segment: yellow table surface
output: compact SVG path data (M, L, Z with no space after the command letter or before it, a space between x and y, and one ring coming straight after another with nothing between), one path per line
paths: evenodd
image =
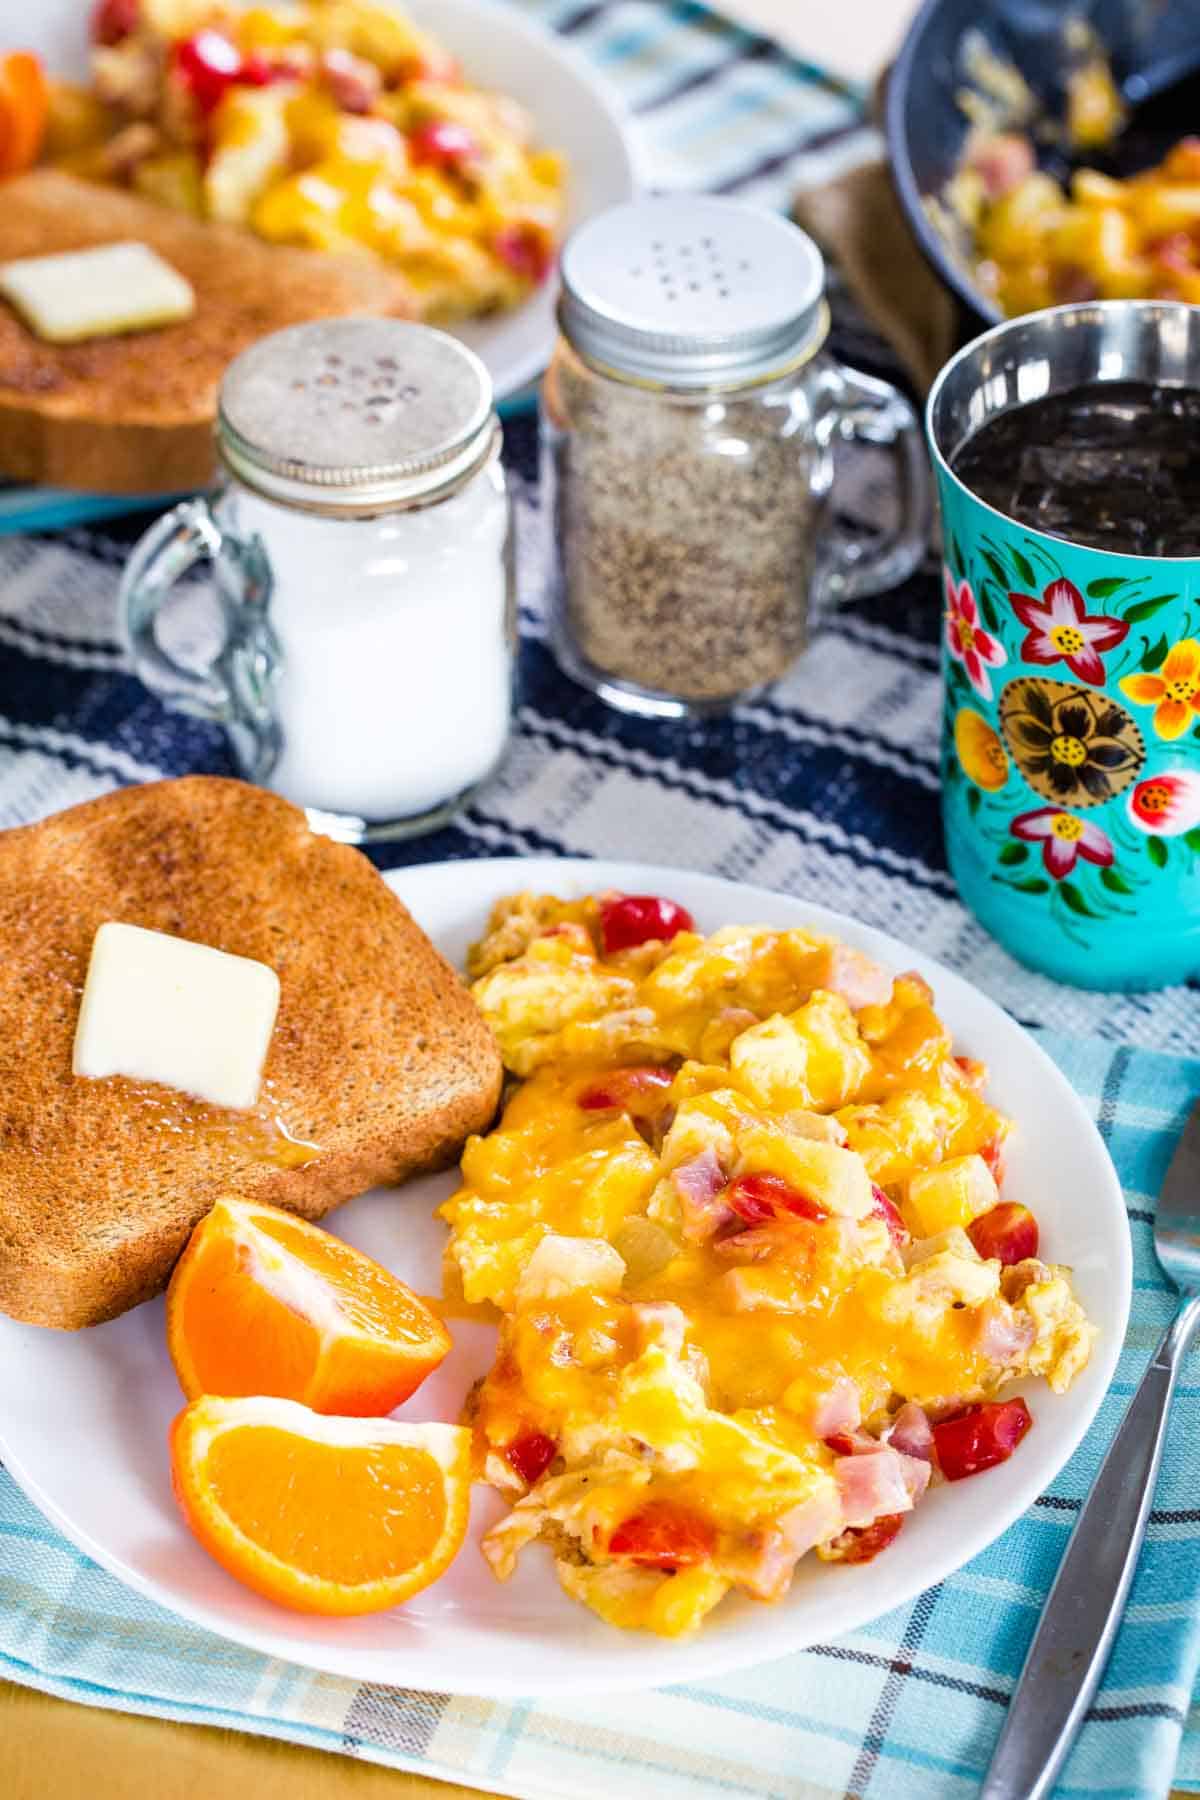
M0 1792L5 1800L209 1800L209 1796L253 1796L255 1800L476 1800L479 1791L289 1744L208 1727L187 1725L86 1708L0 1681ZM725 10L796 45L807 57L860 80L869 80L884 64L901 36L915 0L858 0L844 8L811 6L807 0L718 0Z

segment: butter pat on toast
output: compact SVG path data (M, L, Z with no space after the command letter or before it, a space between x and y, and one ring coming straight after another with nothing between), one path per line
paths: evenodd
M274 1203L312 1220L369 1187L452 1161L469 1133L487 1128L502 1081L498 1051L471 997L364 855L311 833L302 812L265 790L218 778L190 777L116 791L0 838L0 1309L30 1323L76 1329L116 1315L162 1290L194 1226L221 1193ZM280 999L257 1109L243 1113L208 1105L171 1088L114 1077L93 1080L72 1074L72 1048L95 931L113 919L178 936L266 964L280 976Z
M121 243L140 243L154 252L190 286L196 302L191 316L154 329L74 343L45 343L12 308L0 301L0 476L98 492L165 493L203 486L214 474L213 426L219 382L229 362L258 338L309 319L359 314L411 317L412 293L403 277L376 260L267 244L234 227L203 222L143 198L50 169L39 169L4 182L0 221L0 263Z

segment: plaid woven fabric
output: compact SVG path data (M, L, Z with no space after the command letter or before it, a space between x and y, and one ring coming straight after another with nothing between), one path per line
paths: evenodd
M965 1570L909 1607L844 1640L705 1686L561 1706L501 1705L358 1685L273 1662L195 1630L125 1589L57 1536L0 1471L0 1672L75 1700L268 1733L537 1800L621 1800L635 1792L685 1800L858 1794L880 1800L938 1800L972 1794L1072 1520L1170 1306L1149 1247L1152 1200L1188 1103L1200 1087L1200 1008L1195 987L1125 998L1072 992L1016 966L961 909L945 866L938 813L939 588L931 570L894 594L825 620L802 664L776 691L718 721L674 725L619 718L560 676L546 648L539 609L538 507L532 422L510 424L505 458L518 495L523 635L519 729L504 773L449 830L379 855L380 864L517 853L615 856L696 867L831 903L914 942L960 970L1036 1029L1101 1122L1129 1197L1137 1257L1133 1318L1117 1381L1087 1442L1035 1510ZM168 712L132 678L114 628L118 568L141 522L127 522L0 539L0 825L16 824L127 782L190 771L231 772L218 730ZM852 94L694 4L524 2L603 68L634 110L647 170L658 185L705 185L775 203L868 145ZM1165 1793L1181 1743L1198 1660L1200 1392L1193 1376L1181 1389L1149 1539L1117 1653L1067 1774L1063 1793L1149 1797ZM887 375L887 357L842 308L836 312L835 350ZM1183 1735L1181 1778L1200 1786L1200 1729Z

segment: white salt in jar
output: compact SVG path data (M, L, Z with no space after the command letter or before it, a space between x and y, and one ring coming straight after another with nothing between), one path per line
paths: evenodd
M212 499L187 502L158 522L137 546L123 581L123 613L138 674L174 703L224 723L243 775L306 807L315 826L352 842L407 835L443 822L495 769L506 748L511 719L515 640L511 518L489 376L480 361L457 340L427 327L355 318L300 326L265 339L232 363L222 385L217 440L224 476ZM156 631L168 592L202 556L211 559L226 637L202 673L171 656Z

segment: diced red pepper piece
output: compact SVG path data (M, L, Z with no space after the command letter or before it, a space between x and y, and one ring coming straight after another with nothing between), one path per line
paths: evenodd
M827 1553L835 1560L846 1563L864 1563L870 1561L893 1542L903 1526L906 1514L880 1515L868 1526L847 1528L834 1540Z
M902 1248L909 1243L911 1237L896 1206L878 1185L872 1184L873 1201L872 1214L884 1219L893 1242L897 1248Z
M751 1226L760 1225L784 1213L818 1223L825 1221L829 1216L827 1210L795 1188L782 1177L768 1172L738 1175L723 1191L722 1198L738 1217Z
M495 233L492 242L493 251L513 272L534 284L539 284L546 279L554 263L554 247L552 235L539 225L529 221L504 227ZM678 926L674 929L690 929L690 925L686 927Z
M92 41L100 46L111 47L117 45L136 31L140 22L140 0L99 0L91 12L90 33Z
M456 122L443 120L427 122L415 128L408 136L408 149L410 160L414 166L429 165L446 171L459 172L469 168L481 159L481 147L478 139L469 128Z
M715 1529L703 1517L680 1505L664 1501L652 1503L617 1526L609 1541L608 1550L611 1555L624 1558L638 1565L673 1572L681 1567L698 1565L712 1557L717 1542Z
M254 51L244 57L236 79L239 84L259 87L268 86L278 80L289 78L293 72L288 66L270 61L262 52Z
M853 1433L844 1431L831 1434L824 1438L822 1443L836 1455L842 1456L854 1454L856 1449L855 1437Z
M557 1445L554 1439L541 1432L531 1430L521 1434L504 1447L504 1456L517 1475L530 1487L534 1486L549 1467L557 1454Z
M1002 1402L986 1402L969 1407L959 1414L933 1424L934 1447L938 1463L946 1480L960 1480L1006 1461L1032 1425L1033 1419L1023 1398L1018 1397Z
M1037 1255L1039 1246L1039 1225L1030 1209L1014 1202L1000 1202L974 1219L968 1227L968 1234L979 1255L986 1260L996 1258L1006 1267Z
M672 1069L660 1066L640 1066L615 1070L581 1092L577 1103L583 1110L628 1110L635 1113L647 1110L645 1102L651 1102L651 1110L657 1110L656 1104L670 1087L674 1078Z

